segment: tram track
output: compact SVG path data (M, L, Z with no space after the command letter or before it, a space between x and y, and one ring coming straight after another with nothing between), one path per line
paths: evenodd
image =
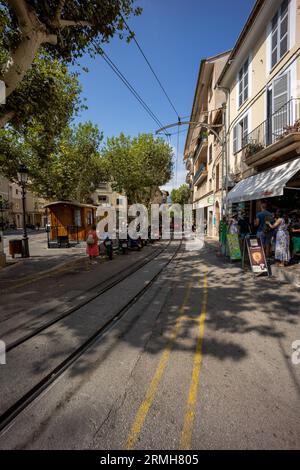
M50 314L60 313L58 315L33 330L8 344L7 342L6 351L8 352L45 330L56 323L69 316L78 310L102 295L123 281L128 277L134 274L145 266L158 256L162 254L169 246L171 242L162 248L155 250L155 252L145 258L141 261L139 260L122 270L121 272L114 274L107 279L89 288L85 292L85 294L93 291L98 288L100 288L100 290L88 298L81 301L61 312L61 309L57 308L50 309L33 319L35 320ZM6 331L6 335L11 334L17 331L25 325L28 327L28 320L22 324L17 325L16 327ZM73 298L72 302L82 296L82 292L81 294Z
M0 432L3 432L14 420L18 415L32 403L56 380L78 359L95 343L99 340L123 318L132 306L138 302L146 292L155 282L161 274L176 257L180 251L182 243L182 241L180 241L179 245L160 269L133 297L99 328L61 362L49 372L36 384L6 410L2 414L0 417ZM171 243L171 242L162 250L164 252Z

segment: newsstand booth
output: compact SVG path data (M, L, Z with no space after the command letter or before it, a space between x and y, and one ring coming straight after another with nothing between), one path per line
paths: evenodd
M248 218L253 222L260 207L259 201L266 200L271 209L279 208L284 210L288 213L295 212L300 209L300 158L296 159L272 168L240 181L228 194L228 205L239 205L250 201Z
M89 231L96 220L96 214L97 206L86 204L82 204L75 201L59 201L50 203L45 206L47 212L48 222L47 230L48 240L48 247L68 247L86 240Z

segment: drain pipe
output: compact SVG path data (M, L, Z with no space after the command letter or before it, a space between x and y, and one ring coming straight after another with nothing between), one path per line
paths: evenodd
M222 208L221 213L226 216L228 215L228 201L227 203L228 195L228 183L229 161L229 133L227 129L231 128L230 127L230 89L219 85L218 84L217 88L225 93L226 98L226 102L222 106L222 112L223 134L222 157L222 200L221 204ZM225 180L225 189L224 186L224 178ZM225 190L225 198L224 195L224 188Z

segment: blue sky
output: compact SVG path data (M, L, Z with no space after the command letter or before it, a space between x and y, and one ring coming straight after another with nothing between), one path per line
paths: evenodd
M142 16L129 18L129 26L136 32L136 37L172 100L181 117L190 114L200 62L202 58L214 55L232 48L254 4L254 0L216 0L209 2L202 0L137 0L136 4L143 8ZM82 73L80 78L83 88L83 93L88 109L81 114L79 121L91 120L104 132L104 138L123 132L130 135L146 132L156 132L157 126L100 56L94 60L84 56L79 64L88 67L89 73ZM158 85L134 42L128 44L116 37L109 44L104 46L104 50L142 97L163 124L176 122L176 115ZM177 177L177 186L185 181L185 170L182 157L186 133L181 133ZM171 144L176 148L177 136L173 134ZM176 183L176 176L167 186L170 190ZM175 127L171 132L177 132Z

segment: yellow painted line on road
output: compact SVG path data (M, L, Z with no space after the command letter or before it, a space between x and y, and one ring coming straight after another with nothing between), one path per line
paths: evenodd
M187 402L187 406L181 438L180 445L180 449L185 450L189 450L191 446L193 428L195 417L195 410L199 385L200 374L202 358L202 344L203 342L206 314L208 291L208 286L207 273L204 274L203 289L203 294L201 312L199 319L198 332L198 337L194 359L191 383Z
M162 355L152 380L147 391L145 398L140 407L137 413L128 438L125 447L128 450L133 449L137 441L147 416L152 405L159 385L169 360L170 355L175 341L177 337L182 323L185 317L184 312L187 303L190 295L191 286L192 282L188 282L183 302L180 308L179 313L180 313L172 330L169 342Z

